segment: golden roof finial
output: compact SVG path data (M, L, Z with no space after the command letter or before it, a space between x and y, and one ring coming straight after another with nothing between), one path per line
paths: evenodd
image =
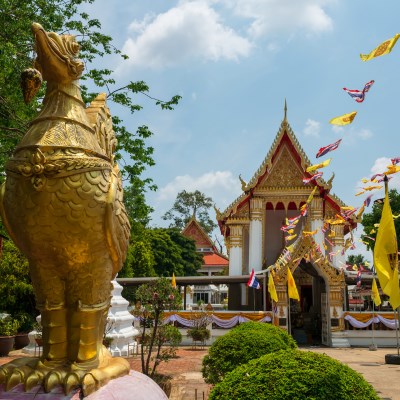
M287 104L286 99L285 97L284 108L284 121L287 121Z

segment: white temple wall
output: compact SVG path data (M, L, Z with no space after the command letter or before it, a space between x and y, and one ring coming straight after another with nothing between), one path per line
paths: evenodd
M229 260L229 275L231 276L238 275L242 275L242 247L233 247L230 249Z

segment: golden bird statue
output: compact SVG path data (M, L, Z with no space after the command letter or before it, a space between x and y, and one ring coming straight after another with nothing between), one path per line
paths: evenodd
M1 188L0 211L3 222L11 238L28 259L37 308L40 312L43 331L43 352L39 358L20 358L0 367L0 381L7 391L22 382L26 391L41 383L47 392L60 385L66 394L79 385L85 396L106 384L109 380L129 373L129 362L122 358L113 358L101 343L111 296L111 281L120 269L125 259L129 240L130 226L122 200L123 194L120 170L114 159L116 142L105 94L101 94L86 108L81 96L78 80L83 70L83 63L77 57L80 47L73 36L46 32L40 24L32 23L32 30L35 37L37 58L34 66L47 84L46 93L39 115L34 119L6 165L6 181ZM32 71L24 76L35 81L21 84L28 90L37 90L38 74ZM32 93L24 93L24 98L31 99Z

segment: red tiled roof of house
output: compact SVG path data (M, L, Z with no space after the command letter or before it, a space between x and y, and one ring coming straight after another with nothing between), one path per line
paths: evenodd
M212 254L207 254L203 255L204 264L202 265L209 266L228 266L229 262L228 260L220 255L214 253Z

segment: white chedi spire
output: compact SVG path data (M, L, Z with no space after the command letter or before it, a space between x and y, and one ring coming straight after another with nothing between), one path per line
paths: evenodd
M135 337L139 335L139 332L133 325L134 316L128 311L129 302L122 297L121 293L123 288L115 279L111 282L113 286L111 305L108 314L107 321L107 325L109 329L106 336L112 339L112 340L109 350L113 356L128 356L132 351L136 352L136 344Z

